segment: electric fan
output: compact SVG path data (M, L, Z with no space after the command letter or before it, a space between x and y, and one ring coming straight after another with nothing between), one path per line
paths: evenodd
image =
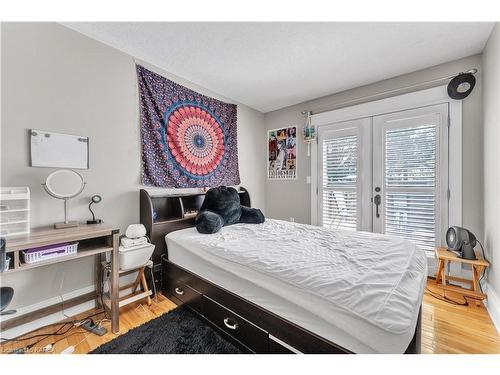
M446 240L449 250L456 251L459 253L459 257L466 259L473 260L477 259L474 251L474 247L477 241L475 235L468 230L464 228L456 226L452 226L447 230L446 235Z

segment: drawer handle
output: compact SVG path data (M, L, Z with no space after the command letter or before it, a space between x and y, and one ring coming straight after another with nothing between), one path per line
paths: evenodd
M175 290L176 294L180 295L184 295L185 293L185 291L184 290L179 288L175 288Z
M225 318L224 321L225 326L230 329L232 330L236 330L238 327L238 323L232 319L230 318Z

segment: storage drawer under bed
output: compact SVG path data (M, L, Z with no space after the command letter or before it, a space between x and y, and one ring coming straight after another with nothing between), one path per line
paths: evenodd
M202 295L194 289L184 283L172 279L167 277L166 280L165 291L172 296L178 299L201 314L203 313Z
M268 333L252 323L222 306L216 302L205 296L202 297L203 309L205 318L238 341L246 346L255 353L269 353L269 338Z
M229 336L237 341L251 351L258 353L267 353L282 354L301 353L299 351L283 341L273 336L264 329L221 304L223 299L224 295L219 293L213 293L218 289L196 276L164 260L163 265L163 291L168 295L175 297L174 302L178 304L185 304L223 331ZM316 347L313 353L319 352Z

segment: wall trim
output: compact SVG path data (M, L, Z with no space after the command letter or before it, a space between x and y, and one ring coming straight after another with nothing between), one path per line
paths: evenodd
M317 126L334 124L334 123L347 121L365 117L369 117L387 114L431 105L447 103L461 103L461 101L456 101L449 98L446 85L394 96L382 99L355 105L317 114L312 115L313 124Z
M485 305L492 321L493 321L498 333L500 333L500 298L496 291L492 288L490 284L487 284L487 298L485 302Z
M38 329L46 325L59 322L68 318L65 316L74 316L86 311L94 309L97 306L94 299L72 307L65 308L63 313L61 304L61 311L24 324L0 331L0 337L13 338L34 330ZM64 294L53 297L31 305L15 308L17 310L16 314L5 316L0 318L0 322L6 322L11 319L18 317L55 304L61 303L61 296L66 301L95 291L95 285L89 285L89 286L68 292ZM136 271L129 275L121 277L121 281L124 285L136 279ZM131 292L131 288L120 290L120 297Z
M91 309L95 307L95 302L93 300L64 310L64 315L61 307L61 311L44 317L25 324L14 327L1 332L1 337L12 338L21 335L49 324L56 323L67 318L63 315L72 316ZM6 316L2 321L6 322L9 320L19 316L24 315L51 305L61 303L61 296L56 296L49 299L30 305L18 308L16 314ZM63 300L68 300L95 291L95 287L91 285L86 287L71 291L62 295Z

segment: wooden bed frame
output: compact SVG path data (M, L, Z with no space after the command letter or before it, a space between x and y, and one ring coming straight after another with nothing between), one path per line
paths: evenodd
M256 353L319 353L352 354L349 350L271 312L173 263L168 260L168 251L164 237L170 232L194 226L194 216L187 217L182 207L186 205L183 201L190 201L187 195L168 197L167 204L163 203L156 205L146 191L141 190L141 222L149 223L149 228L157 230L151 238L157 249L162 249L161 254L155 253L161 260L161 276L163 293L179 305L185 305L208 321L211 325L215 327L229 340L233 342L245 351ZM158 210L158 207L169 207L170 200L181 199L179 206L181 210L177 217L156 223L152 221L153 209ZM413 337L404 354L420 354L421 342L421 308ZM250 197L247 190L243 188L240 194L242 204L250 207ZM196 199L196 206L202 204L202 199ZM199 197L201 193L195 193L193 197Z

